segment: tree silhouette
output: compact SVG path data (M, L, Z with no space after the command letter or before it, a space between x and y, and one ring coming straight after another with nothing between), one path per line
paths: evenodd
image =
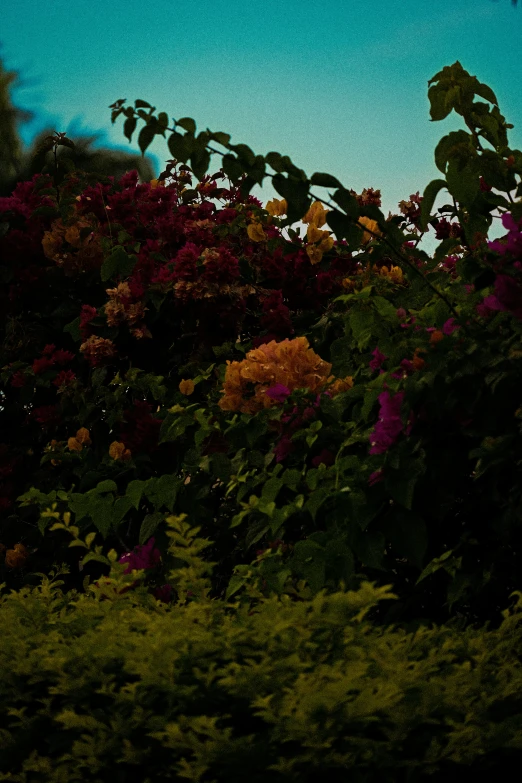
M34 119L34 112L14 106L11 97L12 87L22 85L16 72L6 71L0 57L0 198L11 194L17 183L29 180L51 162L54 169L54 156L47 141L56 130L49 126L38 133L29 147L25 147L19 135L19 125ZM56 160L62 170L68 171L77 170L102 177L113 176L117 179L130 170L137 170L141 182L148 181L155 177L154 165L150 157L143 157L138 153L130 153L123 150L104 147L92 150L92 146L104 134L100 132L92 135L75 135L70 138L71 146L58 146Z

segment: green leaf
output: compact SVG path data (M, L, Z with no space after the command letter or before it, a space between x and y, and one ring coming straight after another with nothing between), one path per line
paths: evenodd
M319 509L326 499L330 496L330 492L324 488L320 488L312 492L305 505L305 510L309 512L312 518L315 523L316 516Z
M168 147L170 152L174 159L183 163L186 164L192 152L192 141L190 137L181 135L175 131L173 131L168 139Z
M116 246L110 255L104 261L101 268L101 280L105 282L119 276L125 278L129 277L137 261L136 255L128 255L122 246Z
M347 216L336 210L330 210L326 217L327 224L333 231L337 240L346 239L349 248L353 250L360 248L364 231L363 229Z
M286 177L283 174L279 173L272 178L272 184L275 190L286 199L288 206L286 222L290 224L300 220L304 217L310 207L312 201L309 195L309 183L306 181L300 181L290 176Z
M143 155L152 142L156 134L155 128L153 124L149 123L142 128L139 134L138 139L138 144Z
M355 219L359 217L360 213L359 205L355 196L351 194L349 190L341 187L333 195L333 199L345 212L348 216Z
M452 132L440 140L435 150L435 162L439 170L445 175L448 159L458 154L462 157L464 163L472 150L471 143L471 135L462 130Z
M65 326L64 325L63 331L71 334L72 339L76 342L81 342L82 338L81 339L80 324L80 316Z
M165 507L172 513L177 497L179 491L183 483L183 479L172 474L165 474L157 478L153 477L146 482L143 489L143 493L147 499L151 502L156 510Z
M210 138L218 142L223 146L228 147L230 140L231 136L229 134L222 132L212 132Z
M228 600L230 598L249 582L249 577L245 574L234 574L230 579L226 591L225 596L225 600Z
M460 569L462 562L462 557L457 558L454 554L454 550L448 550L439 557L432 560L422 571L415 584L415 587L428 576L434 573L442 568L449 574L454 577L458 569Z
M445 180L435 179L430 182L426 187L423 194L423 199L421 204L420 225L421 231L425 232L428 226L428 222L430 218L432 209L436 198L440 190L447 187Z
M332 364L332 373L337 377L346 377L350 372L353 366L352 352L353 350L353 338L350 336L344 336L333 341L330 347L330 360Z
M124 497L119 497L114 502L112 524L114 530L120 523L132 506L132 502L130 498Z
M372 336L372 329L374 326L374 313L370 310L351 310L348 320L354 338L360 351L361 350L366 347Z
M98 493L113 492L117 492L118 488L116 483L112 480L105 480L100 482L99 482L94 491Z
M310 181L312 185L323 187L329 187L342 188L342 184L333 176L327 173L317 173L312 174Z
M475 169L474 165L468 165L461 167L457 158L451 158L448 164L448 168L446 176L448 190L455 199L463 206L469 206L475 199L480 190L479 174Z
M159 524L163 521L164 515L159 512L154 512L145 516L140 527L139 536L139 544L144 545L155 532Z
M378 313L381 317L391 323L396 324L398 320L396 313L396 307L388 300L380 296L376 296L370 299Z
M136 128L137 122L136 117L130 117L125 120L123 129L124 131L124 135L129 139L129 143L131 142L132 136Z
M210 463L211 465L211 471L213 476L223 481L228 481L232 473L232 465L231 461L227 455L223 453L214 453L211 457Z
M296 542L292 555L288 562L291 569L300 577L307 581L312 592L316 593L323 588L325 581L325 549L310 538Z
M430 113L431 121L439 121L447 117L450 113L452 109L447 104L446 99L447 89L441 85L433 85L428 91L428 96L430 103Z
M168 116L166 112L160 112L158 116L158 125L164 129L168 128L169 120Z
M364 402L361 409L361 416L366 423L374 409L382 389L379 385L368 389L367 390L364 396Z
M135 108L152 108L151 104L147 102L140 99L136 99L138 100L135 100Z
M191 134L195 134L196 130L196 123L192 118L186 117L178 120L175 124L182 127L186 131Z
M282 162L282 157L280 153L272 151L265 156L265 160L276 172L281 173L284 169L284 165Z
M210 152L206 149L197 148L193 150L190 160L191 169L199 181L204 177L208 170L211 158Z
M224 154L222 161L222 167L225 174L229 177L232 182L237 182L245 173L243 166L233 154Z
M284 483L281 478L271 477L264 485L262 491L262 498L268 502L275 501L280 490Z
M236 152L238 159L243 163L245 163L249 166L253 166L255 162L256 157L253 151L245 144L237 144L235 145L229 145L229 149Z
M83 568L88 562L93 561L100 562L107 565L110 565L110 562L107 557L103 556L103 555L90 552L80 561Z

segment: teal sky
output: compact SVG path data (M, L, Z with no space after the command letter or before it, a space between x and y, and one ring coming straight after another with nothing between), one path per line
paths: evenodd
M233 143L246 143L259 155L274 150L287 155L310 176L315 171L332 173L347 187L362 193L363 187L381 188L383 213L399 213L398 204L440 176L434 162L434 148L443 135L466 126L455 112L442 122L429 121L428 79L458 59L466 70L494 89L501 112L515 127L507 133L510 147L522 149L522 69L520 63L522 2L515 9L509 0L369 0L280 1L259 3L231 0L226 2L155 0L149 7L140 0L7 0L2 9L1 54L7 69L17 71L28 86L12 91L15 105L37 112L35 120L20 128L26 144L48 124L70 134L103 132L97 145L139 151L136 131L131 146L123 135L123 118L111 125L109 104L124 97L131 106L138 97L177 119L187 115L195 119L199 128L230 133ZM170 156L166 140L158 136L147 152L153 154L158 174ZM264 202L277 195L268 180L251 192ZM420 246L430 253L438 245L431 230ZM506 234L499 219L494 219L490 239ZM447 202L447 192L440 192L435 207ZM211 173L220 168L219 157L214 155ZM325 196L323 188L312 192Z

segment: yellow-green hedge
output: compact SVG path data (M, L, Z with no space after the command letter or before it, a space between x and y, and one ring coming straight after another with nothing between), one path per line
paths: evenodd
M506 610L499 630L419 627L413 634L397 627L374 628L365 616L378 601L395 598L388 587L378 588L366 581L358 592L321 593L312 599L286 595L264 598L253 582L234 604L208 598L208 565L198 555L209 543L197 538L183 517L169 517L170 553L187 564L169 575L178 600L166 606L141 587L120 593L136 576L114 563L108 580L82 594L60 591L59 569L38 586L0 597L0 779L23 783L84 781L137 782L184 780L221 783L274 781L392 781L447 780L450 773L474 782L522 759L521 593L514 611Z

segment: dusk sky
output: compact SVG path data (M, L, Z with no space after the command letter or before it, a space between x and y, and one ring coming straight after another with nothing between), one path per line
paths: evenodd
M277 3L156 0L149 6L138 0L47 0L5 0L1 11L0 54L7 69L16 71L29 85L13 91L14 105L37 112L35 120L20 128L26 144L48 124L71 135L104 132L97 144L139 152L136 131L130 146L123 134L123 117L112 126L109 105L123 97L132 107L136 98L146 100L172 118L193 117L199 129L229 132L233 143L246 143L259 155L274 150L287 155L310 176L315 171L332 173L346 186L360 193L366 186L381 189L383 214L398 213L398 202L425 188L430 181L441 176L434 162L434 149L442 136L466 126L455 112L441 122L429 121L428 80L444 67L459 60L464 68L495 91L501 112L515 127L507 133L511 148L522 149L522 70L520 59L522 37L522 2L515 8L509 0L433 0L309 1L281 0ZM153 154L158 174L170 156L166 140L158 136L147 152ZM264 202L277 195L268 180L251 192ZM437 246L432 229L420 246L430 253ZM506 234L498 218L494 220L490 239ZM213 155L210 173L219 170L220 158ZM447 202L447 191L440 192L435 208ZM315 188L315 194L326 196L326 191Z

